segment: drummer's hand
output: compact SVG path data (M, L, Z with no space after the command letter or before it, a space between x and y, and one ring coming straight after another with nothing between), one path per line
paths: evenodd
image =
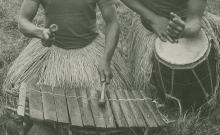
M183 32L181 37L186 38L194 38L199 32L201 28L201 24L200 20L194 20L186 22L185 28Z
M166 18L158 15L158 16L155 17L148 21L151 26L156 34L158 35L161 40L165 42L168 41L172 43L175 41L168 35L166 27L167 27L169 23L169 19Z
M167 27L167 33L172 39L176 41L177 40L181 37L182 37L183 32L185 27L185 22L177 15L171 12L170 14L172 19L169 21L169 25Z
M178 40L180 38L193 38L197 35L201 28L201 21L197 19L192 20L188 20L185 22L178 16L175 14L171 12L171 16L173 19L169 22L169 26L167 27L168 33L168 35L174 39Z
M114 77L113 76L110 66L111 62L110 61L102 60L100 64L99 63L98 72L100 76L100 79L101 83L104 83L105 81L106 85L110 84L110 80Z

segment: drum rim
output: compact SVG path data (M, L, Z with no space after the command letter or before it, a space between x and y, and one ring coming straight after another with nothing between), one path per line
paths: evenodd
M197 60L193 62L185 64L172 64L166 61L157 54L156 48L154 45L154 51L153 49L154 55L156 57L157 61L172 69L191 69L195 67L201 63L206 60L206 59L209 55L212 49L212 44L211 40L213 39L210 39L206 34L206 36L208 39L208 48L201 58L200 58Z

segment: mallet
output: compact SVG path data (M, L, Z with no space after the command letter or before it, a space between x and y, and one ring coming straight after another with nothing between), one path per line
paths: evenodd
M54 37L51 35L58 31L58 26L56 24L52 24L49 28L49 29L51 33L51 34L50 38ZM51 47L53 43L53 39L52 38L51 42L47 42L49 41L45 42L44 40L40 40L42 41L42 45L46 47Z
M104 107L106 103L105 96L105 92L106 84L105 81L102 85L101 97L99 101L99 105L100 107Z
M49 28L49 30L52 32L50 33L54 33L58 30L58 26L56 24L52 24Z

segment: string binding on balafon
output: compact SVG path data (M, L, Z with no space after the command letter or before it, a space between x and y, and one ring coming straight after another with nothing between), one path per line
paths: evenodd
M99 98L94 98L83 96L68 96L59 94L55 94L50 92L40 92L41 93L46 94L50 94L56 96L62 96L66 97L64 96L72 98L78 98L76 99L81 98L89 100L99 100ZM152 99L148 97L144 97L144 98L128 99L106 99L106 101L127 101L125 102L132 101L142 101L149 100L154 101ZM38 92L40 91L37 91L33 89L30 90Z

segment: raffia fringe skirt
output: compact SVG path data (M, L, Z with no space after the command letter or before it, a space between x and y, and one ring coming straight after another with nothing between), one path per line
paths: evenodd
M93 89L100 89L100 79L97 69L102 57L104 53L104 40L105 38L103 34L99 34L97 38L89 45L83 48L77 49L67 50L53 46L48 48L41 45L41 41L38 39L33 39L25 49L21 53L17 59L15 60L10 68L5 81L4 89L9 89L12 83L19 87L20 83L25 81L26 82L30 81L32 78L39 77L39 81L38 84L45 84L49 85L53 87L74 88L81 88L81 87ZM108 87L111 89L119 90L121 89L125 90L129 88L130 83L126 77L126 69L120 53L116 50L112 60L111 67L113 74L113 78L110 85Z
M139 16L136 15L131 27L126 44L127 46L126 53L128 57L127 58L130 75L131 80L133 88L135 89L144 90L148 90L148 89L151 85L150 80L152 72L153 64L153 49L155 42L155 40L159 37L153 32L151 32L146 29L141 23ZM216 55L216 59L220 64L220 48L218 40L220 36L220 17L206 12L203 17L202 26L205 30L208 36L209 36L214 40L215 44ZM217 93L217 89L219 86L219 81L218 81L217 80L216 91ZM218 73L217 78L219 80L219 74ZM213 94L214 97L218 94ZM214 99L216 98L211 98Z

